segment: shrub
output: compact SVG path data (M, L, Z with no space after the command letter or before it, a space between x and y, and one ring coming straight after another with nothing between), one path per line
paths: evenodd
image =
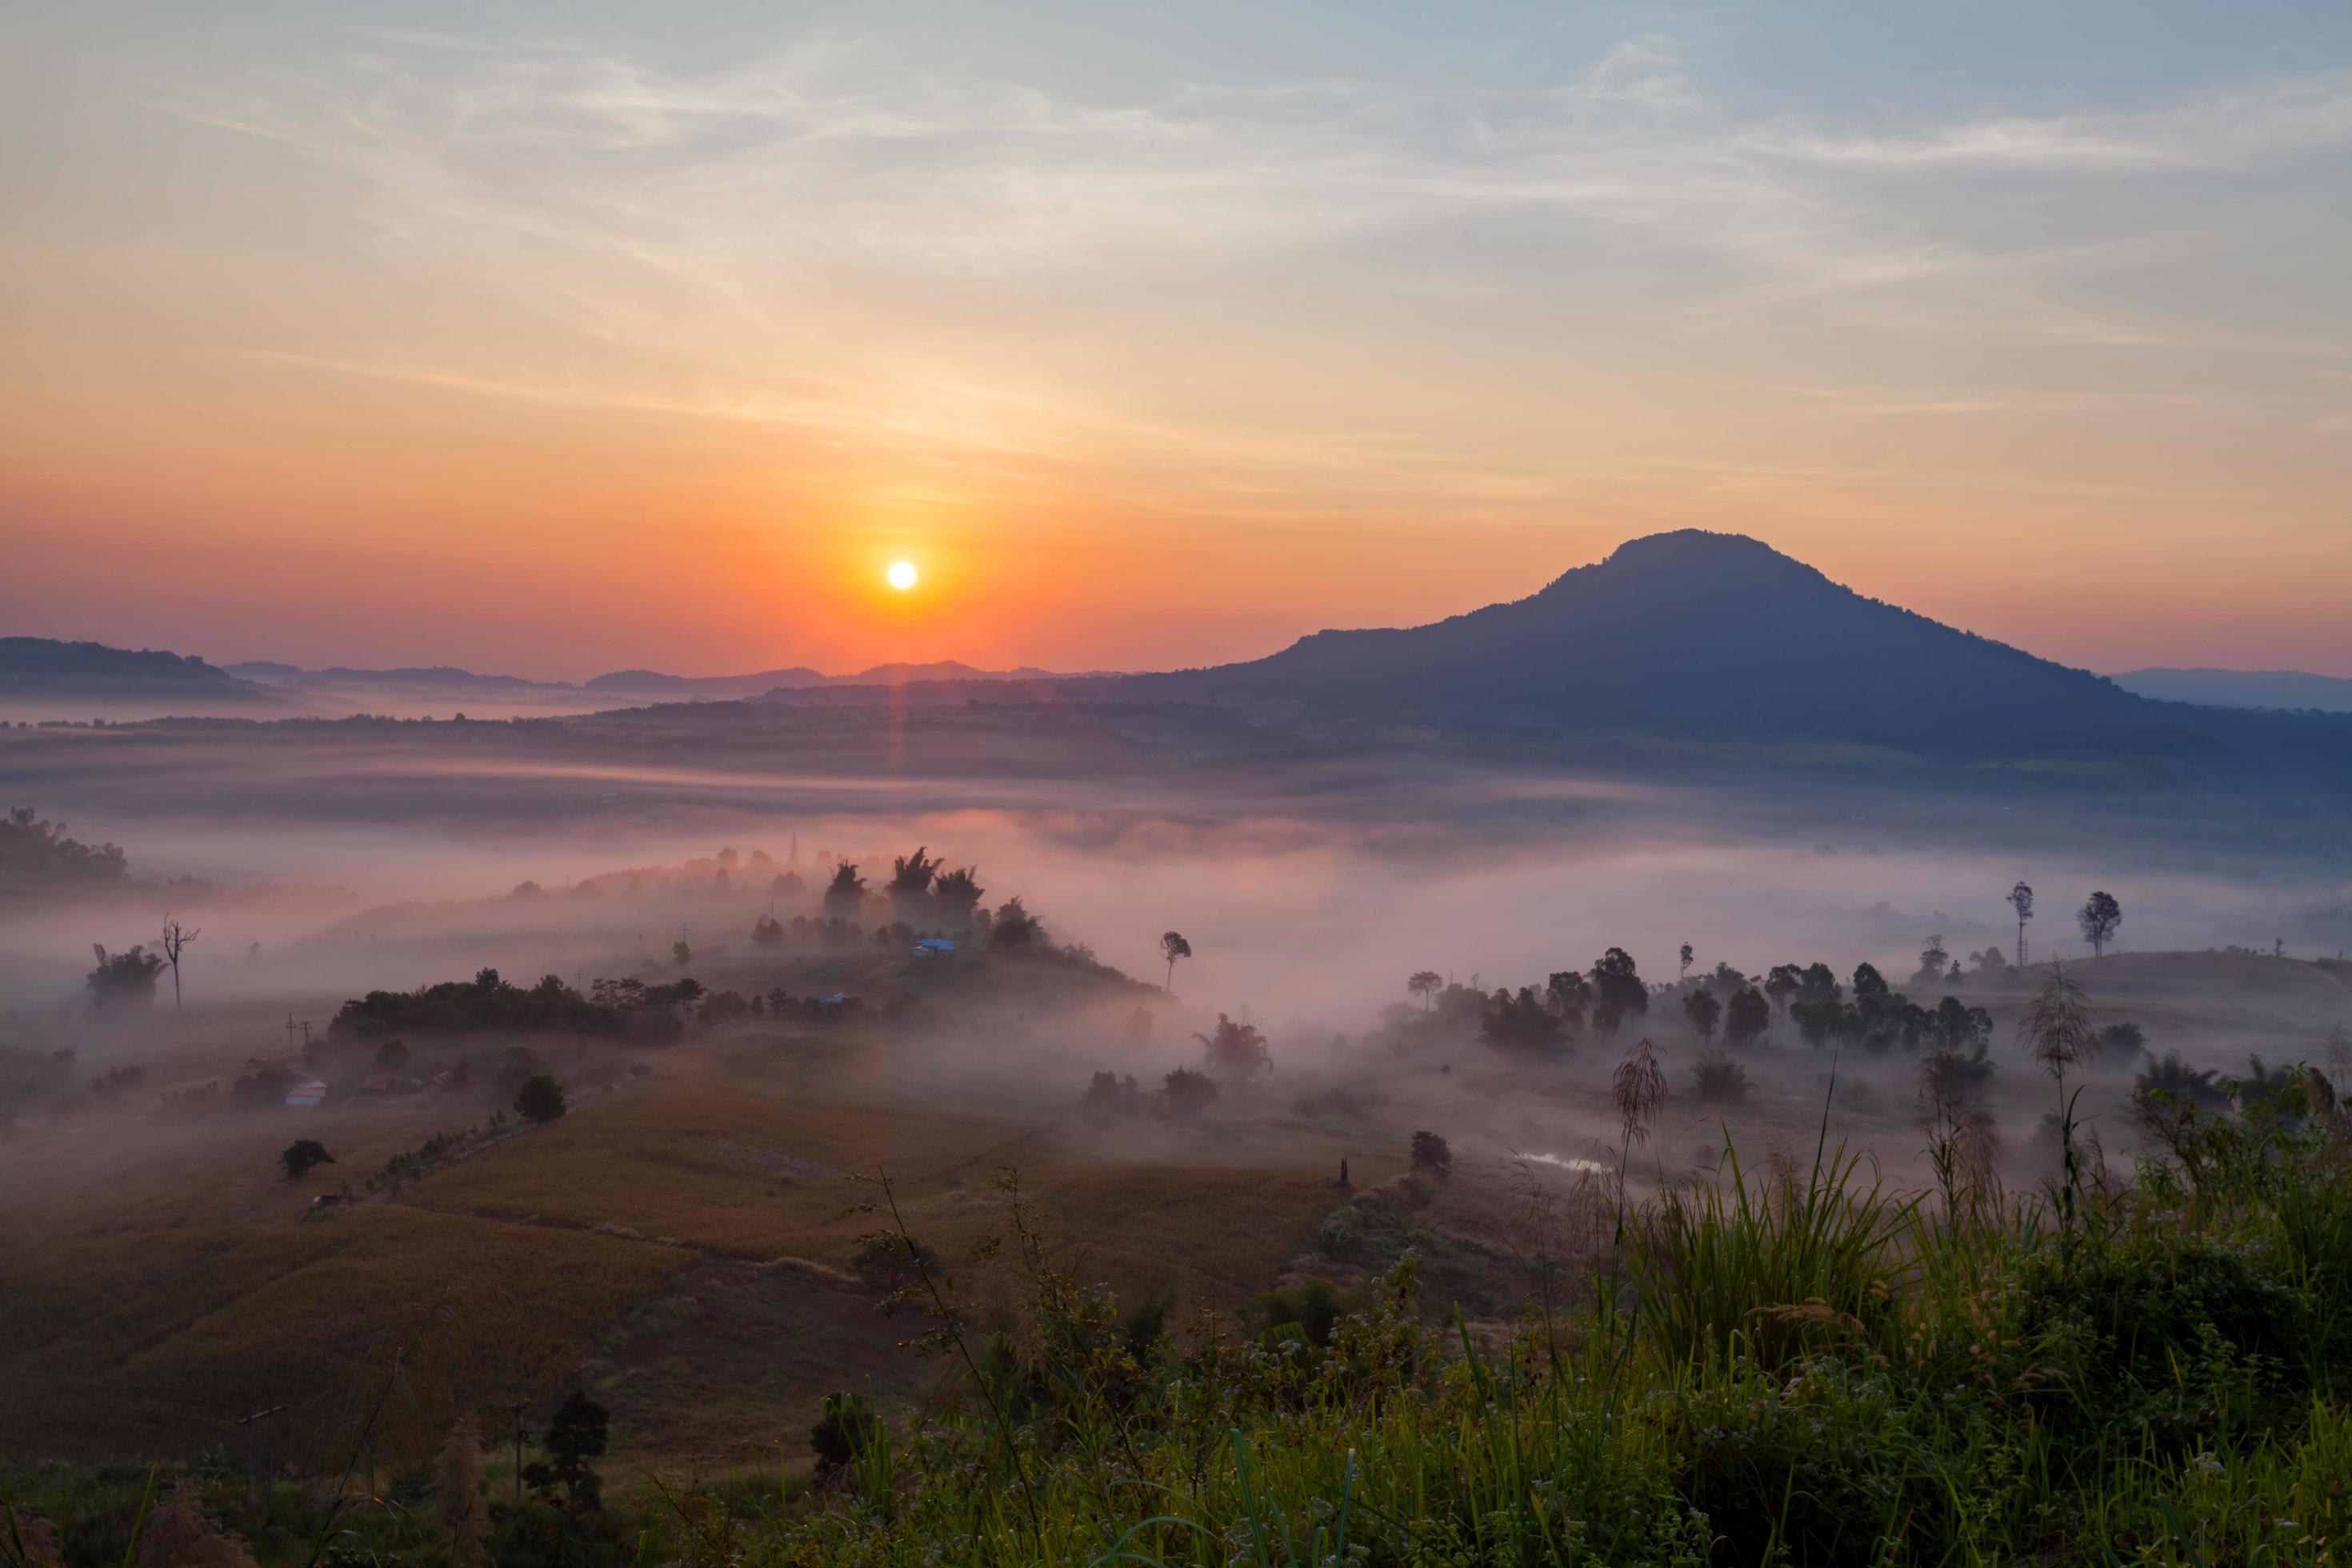
M1693 1066L1694 1093L1703 1101L1720 1104L1744 1103L1751 1088L1750 1079L1743 1065L1721 1050L1703 1054Z
M1442 1176L1451 1174L1452 1154L1446 1140L1438 1134L1428 1131L1416 1131L1412 1134L1410 1149L1411 1166L1413 1170L1431 1173Z
M318 1165L334 1163L332 1156L320 1141L312 1139L300 1139L291 1143L280 1153L279 1162L289 1181L295 1181Z
M563 1091L559 1082L549 1073L536 1073L524 1079L519 1089L513 1110L534 1123L546 1124L565 1115L567 1109Z

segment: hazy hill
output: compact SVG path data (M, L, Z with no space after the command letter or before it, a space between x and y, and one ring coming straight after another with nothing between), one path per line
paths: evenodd
M1384 720L1466 732L1668 734L1729 741L1857 744L1966 761L2122 755L2228 768L2256 753L2340 770L2352 766L2352 725L2200 709L2144 699L2094 673L2063 666L1857 594L1751 538L1685 530L1629 542L1601 563L1570 571L1535 595L1414 628L1318 632L1263 660L1112 682L1131 695L1292 707L1304 713Z
M793 690L837 686L897 685L916 682L996 681L1072 679L1034 668L992 672L952 659L925 663L890 662L851 674L831 675L803 666L738 676L685 677L638 668L601 675L584 683L587 689L621 696L731 700L761 696L776 689Z
M195 657L184 657L166 651L121 649L93 642L71 642L28 637L0 637L0 698L24 703L165 702L186 712L234 711L273 703L265 690Z
M2156 667L2117 674L2112 678L2118 686L2152 699L2222 707L2352 712L2352 679L2290 670L2243 670L2196 668L2180 668Z

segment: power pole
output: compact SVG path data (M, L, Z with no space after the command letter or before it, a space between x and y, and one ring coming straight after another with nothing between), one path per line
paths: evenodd
M248 1413L236 1420L236 1425L247 1429L246 1446L247 1455L247 1497L249 1505L254 1497L254 1445L258 1439L258 1435L250 1430L256 1422L278 1414L282 1406L273 1405L266 1409L255 1410L248 1404ZM274 1479L274 1450L271 1456L273 1483Z
M289 1054L293 1054L293 1040L297 1026L290 1011L284 1026L288 1039L288 1047Z
M519 1510L521 1504L523 1431L521 1418L525 1402L519 1390L512 1403L514 1454L514 1475L513 1485L514 1505Z

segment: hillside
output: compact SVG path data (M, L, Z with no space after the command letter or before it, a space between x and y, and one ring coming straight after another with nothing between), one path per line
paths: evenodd
M2234 708L2352 712L2352 679L2294 670L2242 670L2202 668L2182 668L2157 667L2116 674L2112 678L2118 686L2140 695L2165 700Z
M1118 681L1126 695L1295 707L1305 713L1385 720L1464 732L1669 734L1715 740L1861 745L1971 762L2091 756L2159 758L2197 768L2234 768L2257 756L2341 769L2352 762L2352 726L2198 709L2140 698L2112 682L1862 595L1751 538L1686 530L1629 542L1600 563L1570 571L1533 595L1413 628L1318 632L1263 660Z
M275 705L275 700L258 687L198 658L155 650L118 648L94 642L73 642L30 637L0 637L0 700L31 704L131 701L166 702L183 713L232 712Z

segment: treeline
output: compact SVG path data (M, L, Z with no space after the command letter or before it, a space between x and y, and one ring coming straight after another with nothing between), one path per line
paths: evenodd
M552 973L527 990L506 981L495 968L484 968L470 981L446 982L412 992L375 991L344 1004L328 1027L331 1040L369 1044L395 1034L457 1034L496 1032L572 1035L643 1043L662 1043L682 1036L687 1010L704 997L704 987L691 977L655 986L633 979L596 982L586 997Z

